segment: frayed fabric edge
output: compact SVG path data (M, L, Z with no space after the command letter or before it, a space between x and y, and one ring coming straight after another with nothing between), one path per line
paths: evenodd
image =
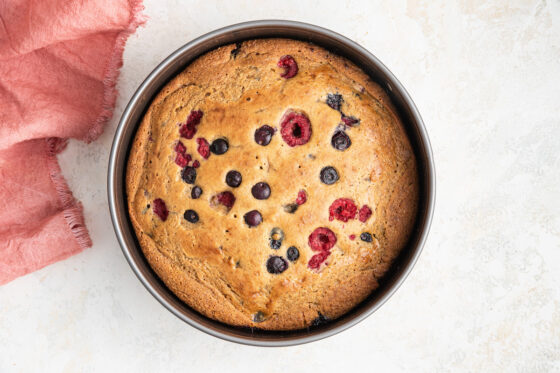
M117 96L116 85L118 76L123 63L123 53L126 42L129 36L133 34L139 26L143 25L148 18L142 14L144 7L141 0L128 0L131 7L131 19L127 28L119 33L112 51L110 60L105 71L103 80L104 94L101 112L90 129L85 136L84 142L89 143L95 140L102 134L104 127L108 120L112 117Z
M56 155L66 148L68 140L57 138L46 138L47 148L47 165L49 174L59 198L66 222L78 245L79 249L76 253L92 246L92 242L84 221L82 204L74 198L62 173Z

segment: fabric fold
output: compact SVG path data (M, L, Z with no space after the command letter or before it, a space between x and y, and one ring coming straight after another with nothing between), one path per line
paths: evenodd
M145 20L141 13L143 9L141 0L91 0L77 1L51 0L38 2L29 0L0 0L0 198L4 203L4 208L0 210L0 284L77 253L92 245L84 220L81 203L75 199L62 174L56 157L66 146L68 137L88 142L95 140L103 132L103 127L112 115L117 93L115 88L126 40Z

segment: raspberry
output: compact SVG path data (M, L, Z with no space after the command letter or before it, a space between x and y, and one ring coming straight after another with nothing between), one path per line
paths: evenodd
M357 207L351 199L343 198L339 198L333 202L329 208L329 220L331 221L335 219L345 222L351 219L355 218L357 211Z
M186 167L191 160L192 159L190 155L186 153L186 148L184 144L180 141L178 141L174 148L175 152L176 152L175 163L181 167Z
M360 208L359 213L359 219L361 222L365 222L369 219L372 214L372 210L366 205L364 205Z
M226 191L218 194L217 197L218 202L223 205L229 209L231 209L235 202L235 197L232 192Z
M203 115L203 112L200 110L194 110L192 111L191 111L187 119L187 124L189 124L198 125Z
M200 122L203 115L203 112L199 110L196 111L192 110L189 115L186 122L180 127L179 131L181 136L188 139L192 139L197 131L196 127Z
M297 197L296 202L297 205L301 205L305 203L307 200L307 195L305 191L306 190L300 190Z
M308 243L312 250L318 252L318 253L312 256L308 263L308 267L311 269L319 269L322 264L324 263L331 253L330 250L336 244L337 240L336 236L330 229L323 227L319 227L314 230L309 237Z
M350 236L349 234L349 239L351 240L355 240L356 236L355 234L351 234Z
M196 132L196 128L195 125L191 124L183 124L180 128L179 130L180 136L188 139L192 139L194 136Z
M352 116L347 116L343 114L342 113L341 118L342 122L347 126L352 127L354 127L358 125L360 121L360 120Z
M311 269L318 269L326 260L330 254L331 253L327 251L325 252L321 252L316 254L312 256L308 263L308 267Z
M281 57L277 64L278 66L279 67L284 68L284 73L281 74L281 77L288 79L294 77L298 72L298 66L295 60L292 56L288 55L284 55L286 56Z
M203 138L197 138L196 141L198 145L197 151L204 159L208 159L210 155L210 148L209 144L207 140Z
M183 168L186 167L191 160L192 159L190 155L189 154L179 153L179 152L176 154L175 163L178 165Z
M169 212L168 211L165 203L162 199L158 198L153 201L153 211L162 221L166 221Z
M195 168L198 168L200 166L200 162L197 160L194 161L192 166Z
M186 153L186 148L184 144L180 141L178 141L174 148L174 149L177 153L184 154Z
M305 144L309 141L312 131L310 122L308 118L305 114L289 110L284 115L281 121L281 134L283 139L288 145L292 147Z
M313 251L319 251L328 252L334 246L337 241L335 234L329 229L324 227L319 227L314 230L310 235L308 239L308 243Z

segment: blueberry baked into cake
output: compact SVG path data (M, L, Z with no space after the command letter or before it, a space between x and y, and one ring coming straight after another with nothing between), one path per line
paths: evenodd
M259 39L221 47L198 58L168 84L154 99L141 122L129 155L126 179L129 214L144 255L153 269L170 290L191 307L207 317L232 325L274 330L300 329L337 318L352 309L378 287L378 283L409 238L416 218L419 186L415 156L401 122L384 91L353 63L310 43L285 39Z

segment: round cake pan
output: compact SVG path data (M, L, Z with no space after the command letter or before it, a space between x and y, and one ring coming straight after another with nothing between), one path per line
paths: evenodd
M318 340L338 333L360 322L381 307L404 281L418 259L427 236L433 213L435 197L435 173L430 143L421 117L414 103L405 89L390 71L371 53L356 43L339 34L317 26L293 21L265 20L242 23L222 28L199 37L178 49L157 66L135 92L123 113L116 131L111 151L108 172L108 197L110 212L115 232L124 254L133 271L149 292L165 307L182 320L194 327L216 337L239 343L260 346L289 346ZM361 68L386 90L400 114L417 157L421 188L419 208L416 225L410 240L380 284L379 288L349 313L327 324L300 330L283 332L234 327L209 319L192 309L176 297L163 283L152 270L144 257L135 236L128 214L124 180L128 154L137 128L152 99L168 81L181 71L192 61L204 53L223 45L258 38L271 38L275 37L288 38L311 42L321 46L352 61Z

